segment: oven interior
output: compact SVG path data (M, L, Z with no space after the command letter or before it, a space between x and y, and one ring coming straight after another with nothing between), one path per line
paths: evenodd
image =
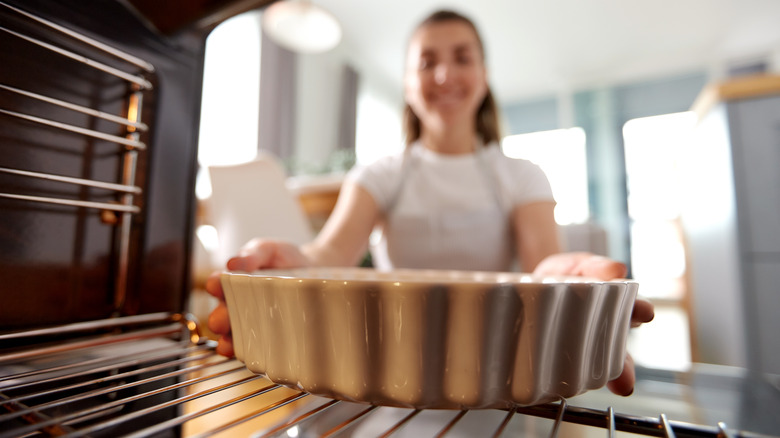
M214 342L201 335L197 321L186 313L190 286L200 92L206 35L218 22L245 10L263 6L267 1L197 1L189 2L0 0L0 280L0 437L39 436L518 436L624 436L737 437L770 436L780 433L778 382L740 370L698 366L688 374L639 369L636 394L623 400L602 389L559 403L505 410L443 411L390 408L320 398L274 384L245 370L242 363L215 355Z

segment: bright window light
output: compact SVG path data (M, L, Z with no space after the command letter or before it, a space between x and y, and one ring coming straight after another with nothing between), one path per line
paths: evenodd
M641 295L653 299L664 299L656 307L656 316L653 322L632 330L629 340L629 348L636 363L646 367L686 371L691 363L690 334L688 324L688 315L680 301L686 293L685 282L686 258L680 222L680 208L681 204L678 163L687 147L697 120L694 112L684 112L629 120L623 128L631 240L630 254L633 278L640 283Z
M260 41L261 36L259 11L239 15L226 21L213 30L207 39L206 44L199 138L198 160L201 166L238 164L254 159L257 153L259 103ZM196 196L200 199L206 199L212 194L208 172L200 171L196 183Z
M683 372L688 371L691 366L691 356L690 337L688 321L688 316L683 308L672 306L655 306L655 316L652 322L630 330L627 347L634 361L638 365L649 368L673 370Z
M258 131L260 56L260 41L261 35L258 12L250 12L233 18L218 26L208 37L206 46L199 151L199 161L202 165L235 164L251 160L256 156Z
M502 149L505 155L512 158L527 159L539 165L549 179L557 204L555 210L555 219L561 225L586 222L589 218L586 149L586 136L583 129L576 127L575 128L554 130L507 136L502 140Z
M219 245L218 231L214 226L210 225L199 225L196 230L196 234L201 243L205 249L211 252L216 251Z
M680 299L684 292L685 255L679 219L681 202L678 163L690 139L698 117L692 111L630 120L623 127L628 195L628 210L631 221L631 259L634 278L643 283L643 294L650 297Z
M690 140L690 136L697 120L696 113L685 112L629 120L623 127L629 196L628 204L630 217L669 219L677 218L680 212L678 161Z
M401 120L396 107L377 97L368 90L361 90L357 103L356 136L356 160L358 164L369 164L384 156L390 155L403 151L403 142L401 136Z

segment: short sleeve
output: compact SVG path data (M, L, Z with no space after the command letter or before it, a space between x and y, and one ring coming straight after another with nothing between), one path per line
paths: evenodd
M523 188L520 190L516 190L513 195L513 202L516 204L521 204L539 201L554 201L553 193L548 178L542 169L534 163L526 160L517 160L518 175L523 175L518 184Z
M400 156L384 157L368 165L357 165L350 170L345 177L345 182L355 183L369 192L372 197L381 211L385 211L393 198L400 185L400 179L402 160Z
M530 160L510 158L500 153L493 157L497 160L495 166L504 197L509 201L510 205L514 206L543 201L555 201L549 180L541 168Z

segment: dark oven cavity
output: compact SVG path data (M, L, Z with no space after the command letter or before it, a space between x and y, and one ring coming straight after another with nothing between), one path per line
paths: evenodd
M462 411L427 411L381 407L315 397L249 373L240 362L215 355L214 342L200 336L197 322L186 315L195 206L194 187L197 165L197 140L205 37L216 24L240 12L266 4L267 0L211 1L0 0L0 307L0 437L41 436L210 436L223 432L225 436L593 436L628 431L649 436L723 437L756 436L706 418L702 426L657 413L649 415L607 407L591 399L583 399L593 407L575 407L566 402L504 410ZM695 400L694 385L680 384L691 376L647 380L673 386ZM777 388L759 386L761 406L777 407ZM718 394L724 394L746 379L715 379ZM696 410L707 399L691 402Z

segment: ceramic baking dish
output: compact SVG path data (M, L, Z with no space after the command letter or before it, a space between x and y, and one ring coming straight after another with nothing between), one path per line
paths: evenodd
M605 282L572 277L538 278L516 273L413 270L382 272L360 268L312 268L251 273L227 272L222 276L236 355L251 371L267 376L272 381L323 396L383 405L422 408L493 408L544 403L601 387L620 374L626 352L625 345L638 284L627 280Z

